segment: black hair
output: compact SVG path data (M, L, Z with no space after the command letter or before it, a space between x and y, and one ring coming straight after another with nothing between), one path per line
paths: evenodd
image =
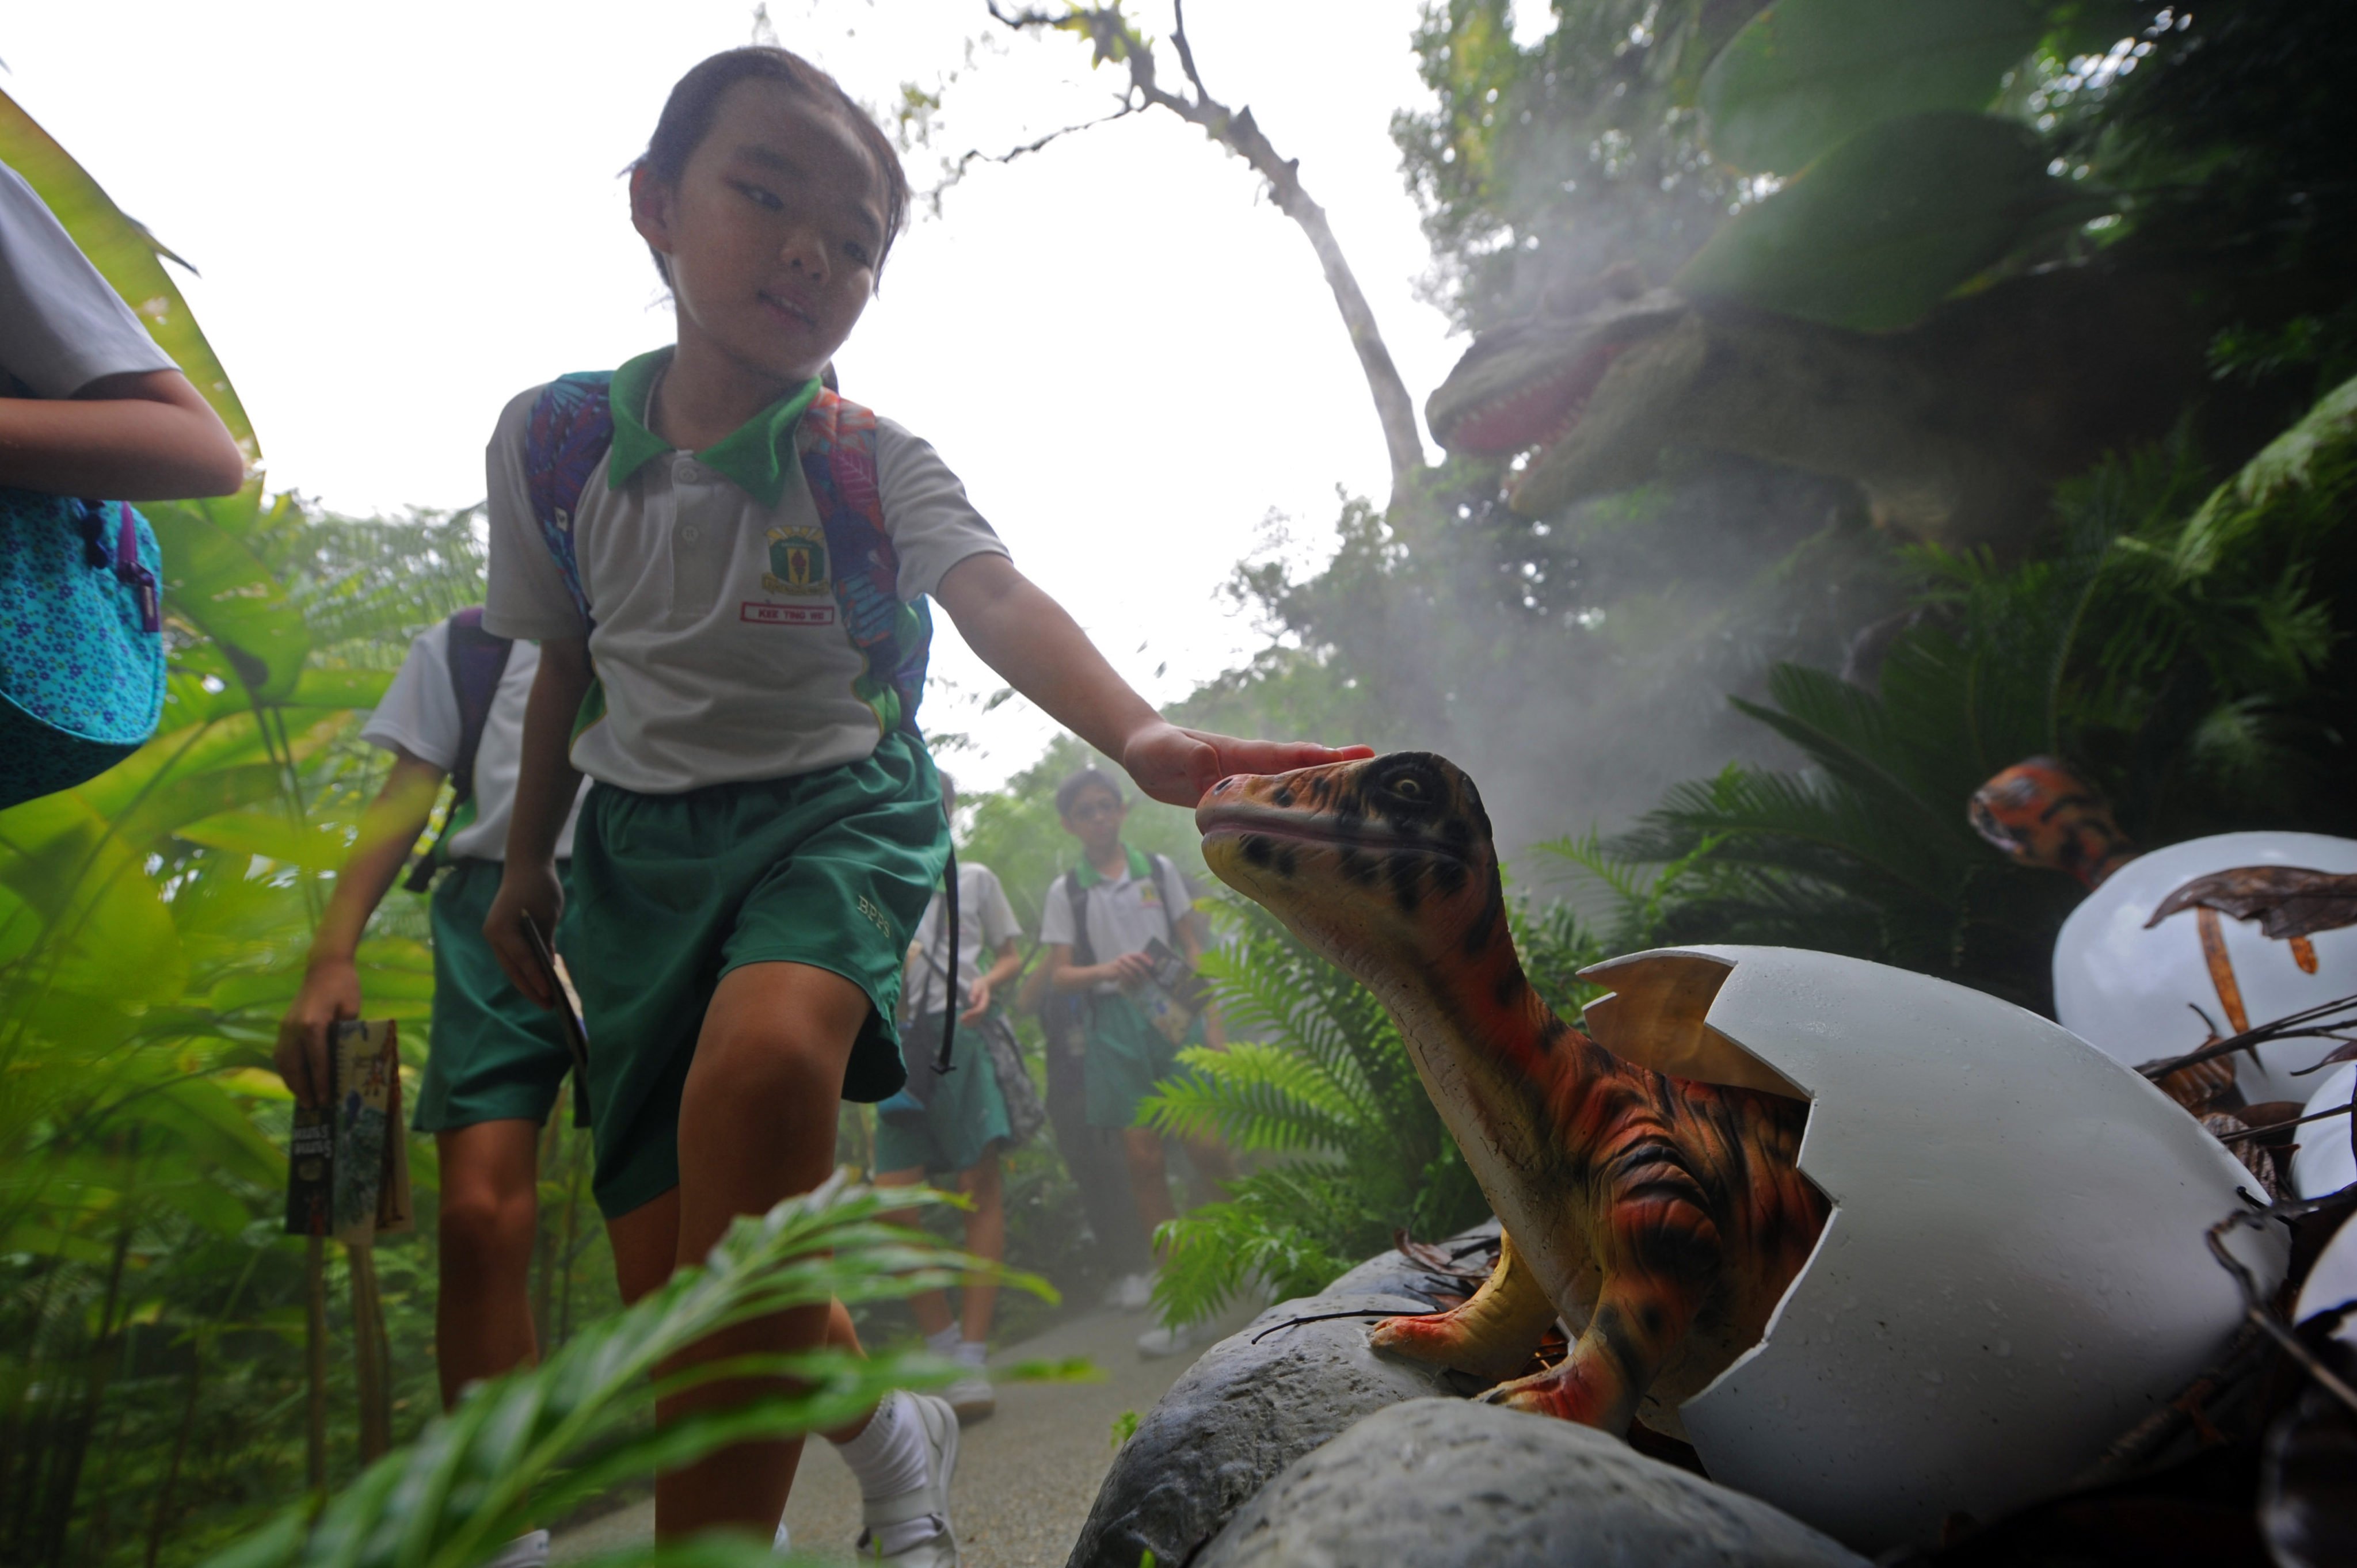
M1080 795L1091 788L1100 789L1110 793L1117 804L1126 804L1125 795L1114 779L1101 769L1092 767L1081 769L1062 781L1056 791L1055 801L1060 816L1069 816Z
M686 72L672 89L645 152L630 166L675 186L694 152L708 135L720 101L729 88L743 81L774 81L827 111L841 113L876 165L885 190L884 235L875 263L878 274L906 220L909 199L909 182L893 143L857 102L826 70L780 47L757 45L731 49L708 57ZM660 252L652 252L659 273L670 283L667 263Z

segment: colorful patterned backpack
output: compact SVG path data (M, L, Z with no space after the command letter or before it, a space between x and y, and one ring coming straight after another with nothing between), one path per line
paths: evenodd
M843 626L867 663L853 690L876 712L881 728L916 736L932 626L928 605L899 598L897 551L885 527L878 478L875 413L823 385L797 424L794 441L823 528ZM573 531L582 493L612 443L611 371L569 373L546 385L531 409L525 441L526 491L543 536L585 623L595 626L594 611L582 585ZM954 849L944 874L945 914L951 952L959 950L960 915ZM951 1071L956 1013L950 1011L933 1071ZM603 701L594 684L580 722L592 720Z
M130 755L153 735L159 718L165 680L158 583L160 551L146 521L126 503L84 500L0 487L0 809L82 783Z
M903 602L898 596L898 554L884 524L877 466L876 415L823 387L798 422L794 441L824 531L834 594L846 632L868 665L854 690L877 714L882 728L916 734L932 628L925 601ZM611 444L610 371L567 374L545 387L533 407L527 429L525 457L528 497L544 539L584 620L595 624L581 581L572 527L584 488Z

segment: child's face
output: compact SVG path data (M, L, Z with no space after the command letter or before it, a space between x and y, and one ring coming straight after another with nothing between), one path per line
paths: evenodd
M667 261L683 347L695 338L747 369L782 381L799 382L818 372L847 338L871 294L885 233L881 177L871 157L843 118L778 82L756 80L736 82L722 95L707 135L690 156L676 185L666 185L641 168L632 181L633 220L640 233Z
M1060 819L1065 831L1080 840L1092 857L1106 854L1118 843L1126 813L1126 804L1109 790L1092 788L1082 790Z

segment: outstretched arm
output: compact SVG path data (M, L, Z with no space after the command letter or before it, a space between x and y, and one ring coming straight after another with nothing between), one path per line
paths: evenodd
M444 768L394 746L394 762L382 789L363 815L356 843L339 875L313 940L301 988L280 1024L274 1062L298 1102L309 1107L325 1102L328 1083L328 1032L335 1023L360 1016L362 1001L354 957L364 929L427 823L445 774Z
M1064 609L999 554L976 554L961 562L943 575L936 594L967 641L993 669L1059 722L1104 754L1118 758L1142 790L1158 800L1192 809L1214 782L1231 774L1276 772L1372 755L1369 748L1242 739L1184 729L1166 722L1118 675Z

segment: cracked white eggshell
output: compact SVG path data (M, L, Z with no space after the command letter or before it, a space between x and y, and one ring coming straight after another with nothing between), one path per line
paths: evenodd
M1587 972L1617 993L1590 1005L1590 1031L1616 1054L1694 1078L1792 1086L1813 1101L1798 1163L1835 1206L1815 1250L1779 1305L1763 1339L1678 1411L1713 1479L1763 1498L1862 1550L1936 1543L1952 1511L1989 1521L2065 1485L2118 1436L2209 1366L2243 1318L2240 1292L2206 1249L2206 1229L2236 1208L2251 1178L2232 1155L2153 1086L2052 1022L1980 992L1864 961L1799 950L1719 946L1642 952ZM2282 1233L2238 1230L2229 1244L2266 1284L2281 1281L2287 1255Z
M2292 1186L2302 1198L2319 1198L2338 1191L2357 1180L2357 1150L2352 1150L2351 1126L2348 1118L2309 1123L2293 1130L2298 1144L2291 1165ZM2304 1105L2302 1115L2317 1115L2349 1105L2357 1091L2357 1062L2350 1062L2334 1070Z
M2195 910L2183 910L2147 929L2145 922L2171 892L2197 877L2238 867L2279 865L2338 874L2357 873L2357 841L2319 834L2269 831L2221 834L2167 846L2132 859L2074 908L2058 938L2053 956L2056 1015L2064 1026L2130 1066L2187 1053L2201 1046L2208 1032L2195 1006L2216 1023L2220 1035L2233 1034L2201 951ZM2287 942L2264 937L2258 922L2220 916L2221 935L2251 1024L2255 1025L2357 992L2357 926L2319 932L2310 938L2319 966L2313 976L2299 970ZM2331 1041L2290 1041L2259 1047L2256 1059L2238 1058L2238 1084L2249 1102L2306 1100L2314 1090L2315 1077L2293 1077L2334 1048Z

